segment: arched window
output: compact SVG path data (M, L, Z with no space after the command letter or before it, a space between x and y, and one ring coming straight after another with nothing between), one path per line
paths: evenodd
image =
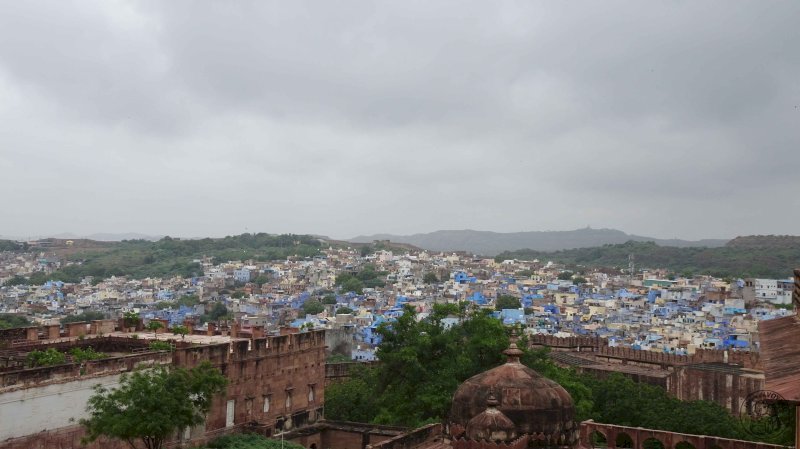
M597 448L607 448L607 440L606 436L602 433L598 431L595 431L590 434L590 443L592 447Z
M644 440L642 449L665 449L664 445L661 441L654 437L651 437Z
M618 448L633 449L633 439L626 433L622 432L617 435L615 442L615 447Z

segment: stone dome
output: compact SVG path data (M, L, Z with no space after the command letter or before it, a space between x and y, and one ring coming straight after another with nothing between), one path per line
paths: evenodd
M508 441L512 440L517 436L516 431L516 426L512 421L496 408L499 404L494 395L490 393L486 410L472 418L466 426L466 437L471 440Z
M577 427L574 421L575 411L573 401L568 392L557 383L544 377L535 371L521 364L518 358L523 354L514 343L504 352L508 357L507 363L471 377L461 384L456 391L452 403L449 420L451 427L466 429L472 419L486 410L490 395L496 397L498 404L496 409L513 422L517 435L536 435L558 446L572 446L577 440Z

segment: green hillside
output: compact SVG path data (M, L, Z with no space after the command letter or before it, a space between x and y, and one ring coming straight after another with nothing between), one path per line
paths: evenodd
M721 277L754 277L787 278L792 275L792 269L800 266L800 237L792 236L749 236L737 238L718 248L705 248L695 247L683 248L664 246L659 246L652 242L635 242L550 252L536 251L527 249L503 252L496 257L497 260L512 259L550 261L571 265L598 267L627 268L629 255L633 254L637 268L666 268L678 274L708 274Z
M0 251L21 251L27 248L27 244L20 243L10 240L4 240L0 239Z
M142 240L131 240L115 243L109 248L103 251L87 251L70 255L69 260L77 263L64 267L60 271L47 275L38 272L29 279L29 283L36 284L49 280L61 280L67 282L77 282L86 276L93 276L97 279L123 275L135 278L174 276L193 276L202 275L202 267L193 261L205 256L214 258L215 262L234 260L254 260L261 261L282 260L292 256L308 257L319 254L320 242L314 237L303 235L274 235L260 233L226 237L219 239L189 239L185 240L166 237L154 242Z

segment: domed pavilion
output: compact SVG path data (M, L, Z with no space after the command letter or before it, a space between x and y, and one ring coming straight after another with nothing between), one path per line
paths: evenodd
M578 440L578 426L574 420L575 412L573 401L568 392L557 383L545 377L520 363L520 357L523 353L513 341L503 353L508 357L506 363L474 376L462 383L456 391L452 403L449 419L449 429L454 449L472 449L496 447L514 447L567 448L574 447Z

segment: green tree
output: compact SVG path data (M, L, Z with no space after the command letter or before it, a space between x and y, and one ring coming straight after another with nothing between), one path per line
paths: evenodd
M173 345L166 341L155 340L149 341L148 347L150 350L157 351L173 351Z
M109 357L104 353L95 351L92 347L83 348L77 347L73 347L69 352L72 357L73 361L77 363L82 363L85 361L95 360L104 358Z
M10 314L0 314L0 329L5 329L23 327L30 326L32 323L25 317L20 315Z
M427 284L432 284L439 283L439 280L436 274L432 272L427 272L423 277L423 282Z
M348 307L344 306L345 307L341 307L336 310L336 314L352 314L354 310Z
M254 434L233 434L219 437L215 439L200 449L305 449L301 445L287 441L269 439L260 435Z
M182 325L177 325L172 327L172 333L176 335L180 335L182 340L185 340L185 336L189 334L190 333L190 329L186 326Z
M154 338L156 334L158 329L160 329L164 327L162 323L158 321L152 320L147 324L146 329L154 332Z
M182 296L176 300L176 304L183 306L192 307L200 303L200 299L197 295L191 294Z
M402 315L394 322L383 324L377 329L383 340L376 353L381 361L374 393L380 406L372 422L415 426L444 417L449 409L451 397L458 385L472 375L496 365L502 360L501 351L509 344L502 322L479 310L473 313L462 323L446 328L443 323L444 318L461 313L459 306L452 304L435 304L428 319L418 320L414 307L406 306Z
M562 271L558 276L557 278L560 280L571 280L574 274L573 272L569 271Z
M26 361L29 367L38 367L56 365L67 363L65 354L60 352L54 348L49 348L43 351L34 350L27 354Z
M304 302L301 308L303 312L307 315L316 315L323 312L325 309L325 307L319 300L309 299Z
M7 286L27 285L29 281L24 277L23 276L15 275L10 279L1 284L0 285Z
M106 315L104 313L95 311L88 311L77 315L71 315L61 319L61 324L65 324L77 322L85 322L105 319Z
M200 320L201 323L209 322L213 322L225 319L229 319L232 315L227 307L221 302L216 302L208 313L201 315Z
M355 365L350 370L350 380L343 382L338 382L325 387L325 409L326 417L337 420L356 422L371 422L375 417L375 411L379 409L379 400L376 388L378 381L379 369Z
M354 292L357 294L362 294L363 292L364 285L362 281L356 277L349 273L342 273L336 276L336 285L339 286L342 292Z
M519 298L509 295L500 295L495 302L495 310L512 309L518 309L522 306Z
M123 318L123 322L126 327L134 327L138 324L139 320L139 314L133 311L129 311L124 313Z
M588 282L587 279L581 276L575 276L572 280L574 284L579 285L585 284Z
M261 274L263 275L259 275L252 281L256 284L260 286L264 284L268 284L270 281L269 277L266 277L268 276Z
M122 375L119 387L111 389L98 385L88 401L87 410L89 417L80 421L88 433L83 442L91 442L102 436L124 441L133 449L137 440L141 440L147 449L161 449L165 441L181 429L202 423L211 406L214 396L223 392L228 380L207 361L190 370L158 366Z
M322 303L327 305L336 304L337 300L335 295L331 293L327 293L324 297L323 296Z

